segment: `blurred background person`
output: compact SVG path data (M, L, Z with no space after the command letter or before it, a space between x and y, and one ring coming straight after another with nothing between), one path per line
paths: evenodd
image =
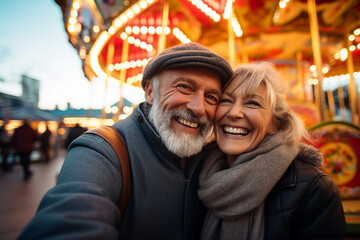
M6 129L6 125L4 125L0 127L0 139L1 157L2 161L1 165L4 172L12 170L11 169L11 167L8 162L8 157L10 152L11 146L11 138L8 134Z
M74 140L87 130L87 129L80 126L77 122L75 126L70 128L66 138L65 141L65 149L68 149L69 146L72 141Z
M52 134L48 127L48 125L46 125L46 129L44 133L41 134L40 139L40 145L41 155L41 159L47 162L49 162L50 158L50 139Z
M31 154L34 149L34 145L35 143L38 139L38 135L36 131L30 126L30 120L28 119L24 119L23 121L23 125L15 129L12 139L12 145L14 148L15 152L20 158L21 163L23 170L23 177L24 181L28 180L32 175L32 173L30 170L30 162L31 162L30 158Z

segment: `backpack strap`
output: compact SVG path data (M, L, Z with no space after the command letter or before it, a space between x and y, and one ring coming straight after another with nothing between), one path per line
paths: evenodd
M124 213L125 209L130 198L131 186L131 175L129 159L126 144L119 132L114 128L110 126L102 126L97 128L91 129L85 132L85 133L97 135L101 137L112 147L115 152L120 163L121 168L122 180L122 186L121 195L118 203L118 207L121 213Z

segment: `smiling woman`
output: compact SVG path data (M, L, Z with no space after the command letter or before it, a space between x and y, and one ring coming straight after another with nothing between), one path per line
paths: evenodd
M225 87L215 115L215 131L216 139L219 148L214 148L205 161L199 181L199 197L210 210L205 221L201 239L319 239L346 239L346 225L341 201L335 183L320 169L323 159L321 152L312 146L302 143L302 139L308 139L307 131L299 118L288 107L282 82L271 64L263 62L241 65L235 70L232 78Z

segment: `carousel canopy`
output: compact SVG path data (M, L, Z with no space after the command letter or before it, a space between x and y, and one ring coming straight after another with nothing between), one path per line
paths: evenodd
M77 49L82 60L84 72L89 80L95 77L110 81L114 80L121 88L124 84L141 91L140 83L142 76L142 71L148 60L166 48L186 42L197 42L228 59L233 66L246 62L269 60L279 66L292 65L296 72L302 67L302 72L294 77L308 83L316 85L318 73L316 67L321 69L322 76L327 77L348 73L351 64L350 72L360 71L360 1L356 0L222 0L117 0L54 0L62 8L64 24L71 44ZM341 84L342 79L338 79L335 84L325 84L325 88Z

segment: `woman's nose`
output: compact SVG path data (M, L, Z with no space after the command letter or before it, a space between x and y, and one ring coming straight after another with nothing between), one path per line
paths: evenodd
M242 108L241 104L234 104L231 108L229 112L228 113L228 117L231 119L239 119L244 118L243 107Z

